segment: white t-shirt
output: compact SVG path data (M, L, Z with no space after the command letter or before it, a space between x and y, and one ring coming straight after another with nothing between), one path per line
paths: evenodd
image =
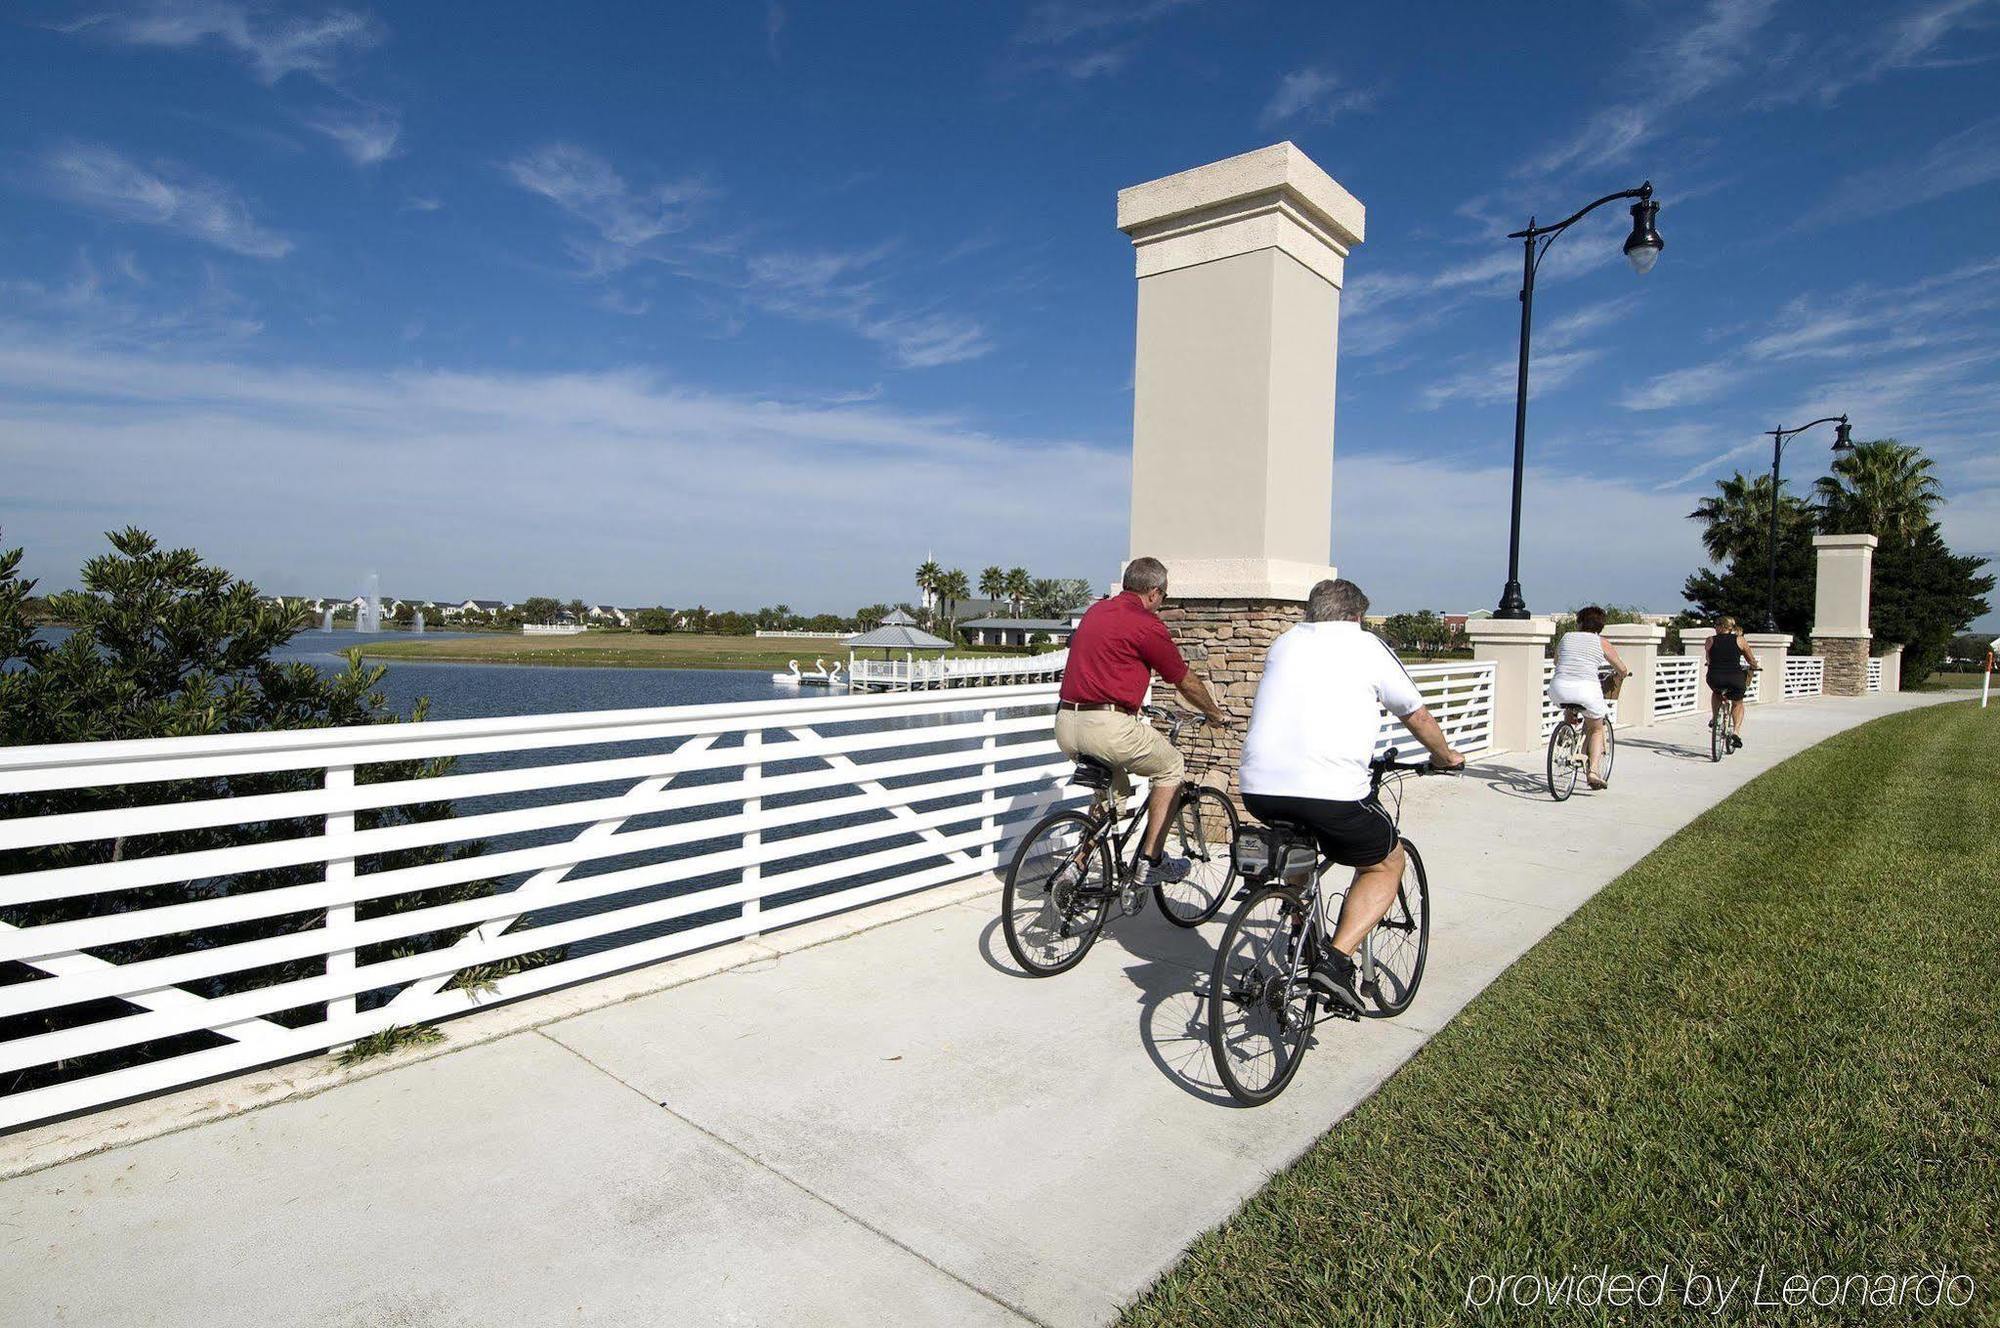
M1571 630L1558 640L1552 678L1597 683L1601 669L1607 665L1602 638L1599 634Z
M1423 700L1408 674L1387 646L1353 620L1297 624L1274 642L1267 655L1243 751L1239 779L1244 793L1358 802L1369 795L1368 767L1380 729L1382 707L1401 718L1421 708Z

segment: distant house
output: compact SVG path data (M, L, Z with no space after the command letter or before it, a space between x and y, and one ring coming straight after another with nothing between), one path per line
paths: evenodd
M475 599L468 599L448 606L444 610L446 617L455 618L474 612L491 615L506 611L510 606L507 602L499 600Z
M966 633L971 644L981 646L1026 646L1040 641L1061 644L1069 640L1077 625L1078 618L1044 619L1001 617L984 617L959 624L960 630Z
M589 607L587 616L591 621L601 623L613 623L622 627L629 627L631 623L631 615L625 610L609 605L594 605Z

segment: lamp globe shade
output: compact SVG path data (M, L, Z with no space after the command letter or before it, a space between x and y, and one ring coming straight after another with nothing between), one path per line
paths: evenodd
M1660 204L1648 197L1634 203L1631 208L1633 227L1622 249L1636 273L1643 275L1650 271L1665 245L1654 224Z

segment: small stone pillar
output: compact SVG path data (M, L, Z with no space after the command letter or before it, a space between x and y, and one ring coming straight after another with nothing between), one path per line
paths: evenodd
M1881 672L1879 690L1884 693L1900 692L1900 673L1904 646L1896 645L1887 648L1880 657Z
M1330 559L1337 326L1345 257L1364 235L1364 207L1291 143L1286 142L1119 191L1116 222L1134 243L1138 286L1130 556L1157 556L1168 567L1170 600L1163 615L1192 664L1210 680L1224 711L1247 722L1269 642L1301 617L1310 586L1335 574ZM1234 774L1241 732L1198 736L1188 754Z
M1788 633L1745 633L1742 638L1745 647L1756 659L1761 671L1757 701L1761 703L1774 703L1784 699L1784 663L1794 638Z
M1546 687L1543 674L1547 646L1555 636L1553 619L1543 617L1523 620L1472 619L1465 626L1477 660L1491 660L1496 663L1492 734L1494 751L1532 751L1542 746L1541 719Z
M1682 656L1700 658L1704 655L1706 642L1716 634L1715 629L1703 627L1682 627L1679 634L1682 644Z
M1621 729L1652 724L1659 650L1667 634L1666 626L1644 623L1606 625L1602 635L1615 647L1630 673L1618 698L1618 725Z
M1870 609L1873 553L1879 542L1875 535L1820 535L1812 538L1816 554L1815 615L1811 638L1813 652L1825 659L1823 690L1828 695L1859 696L1867 692L1867 664L1871 644Z

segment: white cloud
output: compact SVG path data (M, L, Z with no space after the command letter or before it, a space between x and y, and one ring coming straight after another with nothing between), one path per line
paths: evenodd
M1943 139L1918 158L1899 160L1855 174L1843 180L1810 219L1810 223L1822 225L1879 215L1923 203L2000 180L2000 117L1975 124Z
M915 414L875 405L789 404L693 389L637 370L582 374L449 372L349 373L105 353L52 344L34 329L0 325L0 452L9 458L8 494L64 495L60 511L0 502L0 518L52 585L68 584L101 529L134 521L174 543L190 543L273 589L295 591L347 583L365 561L389 582L437 593L482 586L519 594L540 583L574 584L618 600L748 605L783 598L796 605L844 608L894 592L926 546L958 565L1022 562L1052 574L1109 578L1123 549L1129 461L1122 439L1102 448L1071 440L995 436L951 414ZM1063 502L1047 501L1051 477L1060 477Z
M1705 403L1715 399L1743 382L1748 374L1735 363L1726 361L1697 365L1657 375L1642 386L1627 389L1619 398L1620 405L1629 410L1650 411Z
M787 21L787 13L778 0L767 0L763 26L768 56L774 65L781 62L780 38Z
M1939 3L1919 5L1889 19L1864 34L1849 35L1844 24L1826 41L1800 44L1786 63L1789 80L1761 100L1766 105L1811 101L1830 106L1853 88L1870 85L1896 73L1985 62L1995 58L1994 51L1969 52L1961 42L1948 52L1941 48L1964 29L1991 15L1993 0L1943 0Z
M379 164L395 154L401 131L400 115L386 108L368 106L349 109L328 109L308 118L306 125L331 139L354 164L365 167Z
M187 169L165 164L144 167L107 147L73 143L51 151L42 161L41 182L56 196L119 221L162 227L243 256L271 259L282 257L294 247L291 240L257 222L245 202L224 184Z
M1374 99L1374 93L1346 86L1340 78L1321 68L1307 67L1285 74L1260 115L1260 124L1269 129L1300 118L1317 123L1329 123L1344 112L1369 108Z
M547 199L571 217L585 224L603 243L588 250L589 265L596 271L615 270L635 260L639 249L660 237L686 229L691 223L690 208L709 194L699 182L687 180L636 187L628 183L605 158L574 144L551 143L505 163L504 170L520 187Z
M242 58L260 81L271 86L291 73L304 73L328 82L345 55L372 47L383 38L379 25L365 12L335 8L314 16L264 15L247 5L224 0L156 0L131 9L87 17L67 26L64 30L131 45L182 49L214 42Z
M1017 43L1033 45L1059 45L1087 35L1139 27L1201 2L1197 0L1143 0L1139 4L1115 0L1046 0L1030 8L1026 22L1015 38Z
M1512 400L1517 393L1518 360L1511 358L1467 369L1422 390L1422 409L1434 410L1454 400L1480 404ZM1531 360L1529 378L1530 399L1546 391L1563 386L1583 369L1601 357L1602 352L1594 349L1575 349L1535 355Z

